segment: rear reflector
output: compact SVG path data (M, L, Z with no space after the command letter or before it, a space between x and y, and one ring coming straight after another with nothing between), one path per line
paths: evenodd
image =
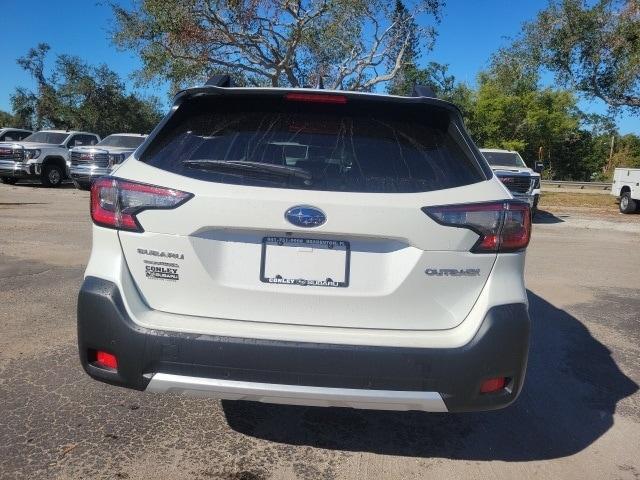
M285 99L290 101L294 101L312 103L347 104L347 97L340 95L320 94L310 93L306 93L290 92L285 95Z
M172 209L177 207L193 197L193 194L172 189L123 180L112 177L101 177L92 184L90 206L92 220L97 225L115 229L142 232L143 229L135 216L143 211L151 209Z
M425 207L422 210L435 221L442 225L461 228L466 228L473 231L479 235L479 239L472 248L470 252L479 253L500 253L514 252L525 249L529 243L531 231L531 214L529 204L511 200L505 200L496 202Z
M488 379L484 381L481 385L480 389L480 393L490 393L495 392L501 390L505 387L506 383L506 377L498 377L496 378Z
M96 351L96 358L95 362L97 366L110 369L117 370L118 365L116 356L103 351Z

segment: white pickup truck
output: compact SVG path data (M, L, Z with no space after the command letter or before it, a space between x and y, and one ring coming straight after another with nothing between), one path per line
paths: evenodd
M628 214L640 210L640 168L616 168L614 172L613 184L612 185L611 194L620 198L619 208L621 213Z
M32 178L39 179L43 185L51 187L58 187L68 175L69 150L74 147L84 145L94 145L100 141L100 137L95 134L86 132L55 130L42 130L17 141L0 143L0 179L3 183L14 184L21 179Z
M121 163L143 143L148 135L125 133L116 133L108 136L94 146L85 146L73 148L70 153L69 175L77 189L89 190L92 182L98 177L109 174L113 168Z
M528 202L534 215L536 211L541 191L540 186L541 174L528 167L518 152L514 151L498 149L479 149L489 164L494 173L503 183L515 198ZM543 164L537 164L535 167L541 170Z
M23 129L14 128L6 127L0 127L0 142L5 142L18 141L22 140L32 134L33 132L29 130Z

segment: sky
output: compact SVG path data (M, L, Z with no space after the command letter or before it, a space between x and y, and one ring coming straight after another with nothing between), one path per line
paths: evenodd
M134 89L130 74L140 67L140 62L132 52L120 52L110 43L109 34L114 25L110 7L106 3L93 0L32 0L28 2L12 0L0 0L1 6L0 20L0 110L11 111L10 96L18 85L33 89L34 81L16 65L16 58L23 55L40 42L47 42L51 47L49 66L57 54L75 54L91 64L105 63L127 81L130 89ZM434 50L423 56L422 62L434 61L448 64L450 72L459 80L474 85L477 73L488 65L490 55L500 47L509 44L508 38L517 36L523 22L534 18L537 12L546 6L548 0L447 0L441 24L437 28L438 36ZM616 119L620 133L640 133L640 117L623 114ZM580 107L587 112L606 113L604 102L580 100ZM159 86L135 89L143 94L157 95L163 100L168 100L167 86ZM547 84L553 85L553 77L545 76Z

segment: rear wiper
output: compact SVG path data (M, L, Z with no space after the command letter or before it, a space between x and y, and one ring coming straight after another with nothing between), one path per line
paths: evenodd
M200 159L183 160L183 165L190 168L212 170L232 170L247 171L262 172L284 176L300 178L304 180L312 180L312 175L307 170L297 167L269 164L259 162L239 160L222 160Z

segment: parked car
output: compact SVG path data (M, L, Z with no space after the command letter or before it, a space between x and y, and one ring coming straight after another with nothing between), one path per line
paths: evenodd
M611 190L611 194L620 198L619 206L620 212L626 214L635 212L640 210L640 168L615 168L613 182Z
M32 134L33 132L29 130L13 128L4 127L0 127L0 142L11 142L18 141L22 140Z
M450 103L431 97L420 87L413 97L394 97L380 94L306 89L230 88L225 80L179 92L171 111L140 148L111 175L97 179L91 188L92 251L79 294L77 317L80 360L86 372L97 380L137 390L186 393L236 400L397 410L462 411L502 408L514 401L521 389L527 362L530 325L523 271L531 224L529 204L513 199L491 170L465 130L460 111Z
M15 184L19 179L32 178L40 179L43 185L51 187L58 187L67 176L67 163L69 156L69 149L82 145L94 145L100 141L100 137L93 133L73 131L51 130L42 130L28 136L20 141L0 143L0 178L4 183Z
M147 135L127 133L118 133L107 136L94 146L85 146L73 148L70 153L69 172L76 188L88 190L93 180L101 176L108 175L113 168L121 163L146 139Z
M528 167L517 151L504 150L498 149L480 149L493 171L509 190L515 198L528 202L534 213L537 209L540 195L540 173Z

